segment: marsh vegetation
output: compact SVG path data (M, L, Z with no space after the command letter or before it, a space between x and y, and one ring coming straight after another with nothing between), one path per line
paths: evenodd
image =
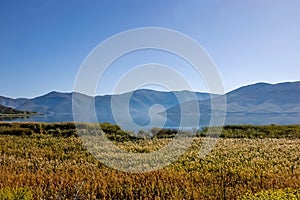
M112 199L261 199L288 198L300 199L300 151L299 126L267 126L263 127L249 126L231 126L225 127L222 138L220 138L210 154L203 158L199 158L199 152L205 133L204 128L195 138L190 148L179 160L164 168L156 171L143 173L126 173L109 168L94 158L84 147L81 140L77 135L74 124L68 123L49 124L45 123L0 123L0 198L7 199ZM120 129L115 125L104 124L102 126L111 140L120 147L130 152L143 153L154 151L168 144L173 138L155 137L146 139L136 138ZM87 127L92 125L86 124Z

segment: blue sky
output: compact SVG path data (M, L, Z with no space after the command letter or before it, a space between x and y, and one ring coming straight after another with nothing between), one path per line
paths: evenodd
M204 47L215 63L223 80L225 91L229 91L243 85L258 82L268 82L273 83L300 80L300 0L248 0L242 1L234 0L196 0L192 1L170 0L161 1L157 0L148 1L144 0L97 1L75 0L41 0L1 0L0 5L0 64L1 68L0 95L11 97L34 97L54 90L68 92L73 90L73 86L76 76L81 64L90 51L102 41L115 34L132 28L149 27L160 27L174 29L191 37ZM106 76L104 85L99 86L98 94L110 93L113 82L108 80L118 78L114 75L122 65L139 64L153 60L159 62L162 56L155 56L155 53L144 52L128 58L118 65ZM191 76L190 80L195 90L202 91L206 90L201 81ZM173 63L180 72L180 62L168 61L173 58L165 55L162 61ZM139 61L131 63L130 59Z

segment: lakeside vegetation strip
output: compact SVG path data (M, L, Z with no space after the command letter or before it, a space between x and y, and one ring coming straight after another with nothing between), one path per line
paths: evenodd
M3 117L19 118L27 118L37 115L41 115L43 114L33 113L26 113L12 114L1 114L0 112L0 117L1 117L5 118Z
M143 129L136 134L130 131L124 131L117 125L106 123L99 124L95 123L77 123L76 126L74 122L51 123L25 122L0 122L0 134L11 135L21 135L44 134L50 134L58 136L77 136L78 132L76 128L85 129L87 131L95 126L100 126L101 128L106 134L109 139L119 141L124 141L140 139L167 138L171 138L175 137L178 131L177 129L164 129L154 128L144 131ZM271 125L258 126L252 125L227 125L222 127L222 131L219 137L224 138L300 138L300 125L276 125ZM209 128L205 127L199 130L193 130L195 137L204 137L208 136L215 137L213 131L208 132ZM180 131L181 134L193 135L190 131ZM211 130L215 128L221 128L219 127L213 127Z

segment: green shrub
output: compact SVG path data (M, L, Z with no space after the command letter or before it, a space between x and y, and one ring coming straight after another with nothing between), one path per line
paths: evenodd
M2 188L4 189L0 189L0 199L3 200L31 200L33 197L32 192L27 188L18 188L14 189L10 188Z
M240 198L242 200L296 200L300 199L300 192L299 188L298 190L287 188L286 189L270 190L264 190L254 194L249 193Z

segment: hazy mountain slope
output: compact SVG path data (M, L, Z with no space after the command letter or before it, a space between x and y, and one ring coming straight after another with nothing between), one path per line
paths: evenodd
M6 97L0 96L0 104L8 107L15 108L19 106L28 100L29 99L24 98L20 98L14 99Z
M253 85L245 86L233 91L226 94L227 102L229 107L228 112L236 112L259 113L292 113L300 111L297 107L300 103L300 82L287 82L285 83L274 84L258 83ZM230 106L234 103L241 105L242 109L233 110L235 106Z
M156 104L160 104L166 109L177 104L178 104L177 96L178 96L185 101L191 100L194 96L198 99L203 99L210 98L210 94L206 93L195 93L186 91L174 92L162 92L150 90L146 90L138 90L131 93L126 93L118 95L112 95L99 96L95 97L95 106L98 115L107 117L112 116L111 105L111 101L113 100L115 108L120 111L120 113L124 112L124 109L128 108L132 114L144 114L148 113L148 109L152 106ZM21 105L17 107L17 109L24 110L29 110L42 113L49 114L54 114L52 113L61 114L72 113L72 93L67 93L51 92L51 93L38 97L28 100ZM80 100L80 98L78 103L84 104L84 99ZM87 96L81 98L88 98Z
M57 114L72 113L72 93L67 93L51 92L47 94L42 96L27 100L27 101L18 107L17 108L17 109L22 110L28 110L46 114L56 113Z
M242 87L232 91L226 94L227 108L227 114L239 114L243 113L254 114L279 114L300 113L300 82L285 82L287 83L271 84L263 83L259 83ZM202 114L210 114L210 100L203 100L198 102L199 106ZM178 104L167 110L167 113L174 115L178 114L180 109L180 105ZM216 97L217 102L220 97ZM194 112L191 109L190 112Z

